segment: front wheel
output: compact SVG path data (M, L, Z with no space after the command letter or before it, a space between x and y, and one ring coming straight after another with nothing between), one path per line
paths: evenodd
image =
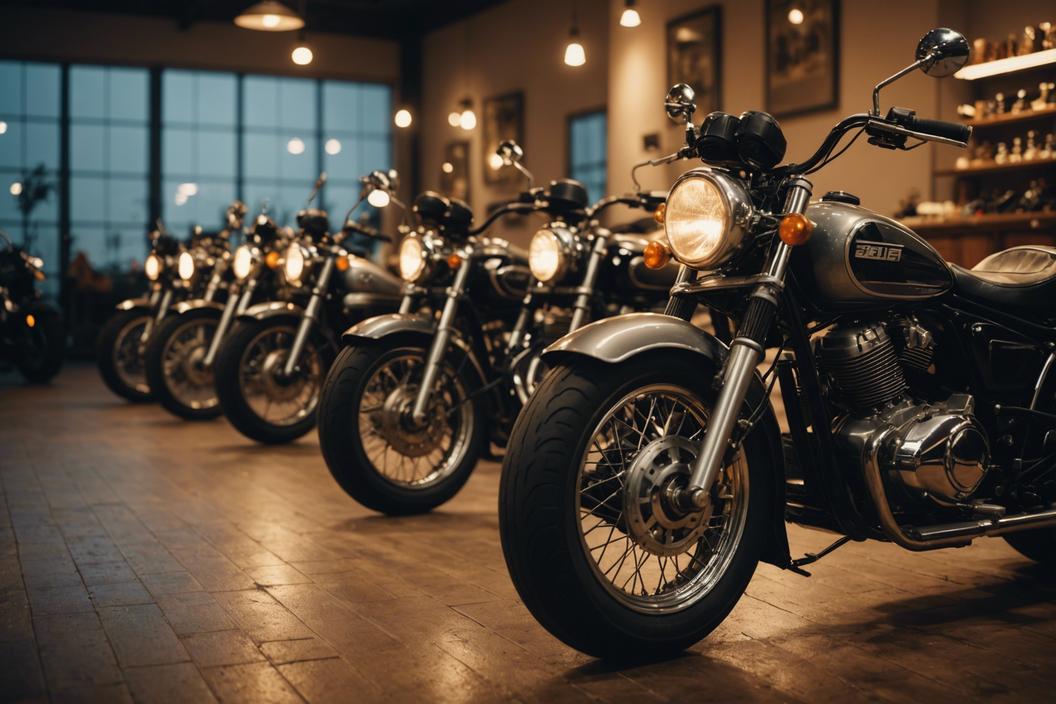
M151 311L146 308L134 308L115 312L101 330L96 341L96 356L101 377L109 389L119 396L133 402L146 402L154 399L146 378L142 352L142 337L151 320Z
M696 356L665 351L664 356L643 355L613 366L581 357L561 362L548 373L519 416L511 435L501 477L499 514L502 545L510 575L524 603L545 628L568 645L600 658L639 660L672 654L701 640L727 616L745 590L759 560L773 513L772 471L765 448L749 441L733 453L713 486L707 508L687 510L672 498L685 486L706 428L715 394L711 384L715 369L706 369Z
M32 383L45 383L51 380L61 369L65 352L65 331L61 316L56 310L40 309L34 311L15 323L20 328L15 338L15 364L26 380Z
M242 320L237 323L222 343L215 362L214 375L220 406L232 425L245 436L261 443L276 444L291 442L310 432L314 426L321 385L332 360L332 351L320 334L309 335L294 373L288 375L283 371L301 319L291 315L273 318Z
M319 435L322 452L333 477L348 494L367 507L393 516L426 512L451 499L467 481L485 445L487 437L481 400L472 393L480 387L475 374L469 372L470 365L449 358L444 365L424 421L415 423L410 412L418 390L427 353L423 346L387 340L371 345L343 349L326 379L319 411Z
M203 364L220 318L220 311L210 308L196 308L180 315L168 317L152 335L144 353L144 363L148 384L163 407L175 415L188 420L206 420L218 417L221 413L212 371Z

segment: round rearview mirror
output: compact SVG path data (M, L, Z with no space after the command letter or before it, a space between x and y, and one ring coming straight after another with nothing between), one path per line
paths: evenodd
M503 164L508 166L520 162L523 158L524 153L522 147L514 141L510 140L506 140L501 142L496 152L501 159Z
M692 87L684 83L679 83L672 87L665 98L664 108L669 118L677 122L690 121L696 108L695 99L695 93Z
M918 43L915 56L918 61L922 61L921 70L928 75L935 77L942 77L950 75L959 70L967 62L970 52L969 44L963 35L949 28L936 28L929 31Z

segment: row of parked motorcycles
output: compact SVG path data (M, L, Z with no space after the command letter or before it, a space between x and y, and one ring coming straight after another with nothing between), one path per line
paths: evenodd
M43 298L37 284L45 279L43 260L15 244L6 232L0 231L0 361L14 365L27 382L41 384L49 381L61 370L65 352L65 329L60 312Z
M152 297L125 303L100 345L100 364L110 386L130 399L153 395L186 418L226 413L236 429L261 442L289 442L317 422L322 453L335 480L354 499L385 514L422 513L452 498L484 456L503 454L499 502L501 541L510 575L526 607L554 636L589 654L618 660L651 658L683 649L708 635L736 605L760 560L797 574L851 540L882 540L916 551L967 545L980 536L1002 536L1018 551L1045 564L1056 561L1056 248L1032 244L995 253L971 270L949 264L907 226L863 208L856 196L837 190L814 200L809 176L842 154L863 132L877 149L909 150L927 142L964 147L972 131L965 125L921 118L910 108L880 109L880 89L917 69L934 76L950 75L968 60L968 43L954 30L934 29L919 42L914 62L874 87L872 109L841 120L806 161L783 163L787 144L778 122L765 112L711 113L696 125L693 90L677 84L664 100L668 116L684 125L685 143L676 153L634 167L700 160L664 193L636 192L589 203L581 183L565 179L534 188L519 146L505 142L498 151L505 164L527 174L529 187L476 224L467 205L427 191L416 199L399 231L397 278L342 246L348 232L328 234L326 213L305 208L293 234L259 216L239 249L228 251L245 209L232 207L226 235L201 238L185 247L161 234L147 263ZM784 522L830 530L837 537L827 549L793 559ZM525 252L491 233L505 217L545 218ZM393 174L376 172L364 177L362 198L396 203ZM604 227L603 213L628 208L664 227ZM772 403L779 397L785 413L780 425Z

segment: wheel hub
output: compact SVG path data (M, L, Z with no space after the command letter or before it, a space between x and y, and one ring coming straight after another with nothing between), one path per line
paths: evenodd
M418 457L428 454L437 448L442 437L444 412L436 403L427 410L426 419L423 423L416 423L412 418L412 409L418 387L411 386L397 389L391 392L386 399L382 409L372 414L372 421L380 435L399 453L408 457Z
M291 401L299 395L301 388L298 382L302 381L302 373L296 368L293 374L288 375L283 371L289 351L285 349L277 349L268 353L263 362L261 376L264 388L268 396L278 401Z
M684 511L674 499L688 483L691 473L691 465L699 449L697 444L679 436L666 436L652 441L641 450L628 469L624 484L623 501L628 533L637 544L652 555L672 556L684 553L698 541L706 528L713 509L712 503L698 511Z
M204 344L198 344L188 351L183 360L183 371L185 376L189 383L195 386L205 386L212 383L212 375L211 370L204 365L204 360L208 350Z

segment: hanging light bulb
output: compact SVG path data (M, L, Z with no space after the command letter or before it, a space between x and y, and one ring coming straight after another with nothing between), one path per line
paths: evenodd
M413 117L410 111L405 108L401 108L394 114L394 124L399 128L406 128L410 127L413 121Z
M573 25L569 37L569 41L565 49L564 58L564 63L571 67L576 67L584 65L586 61L585 49L579 41L579 34L578 27Z
M798 25L802 24L805 18L803 11L797 7L793 7L788 14L788 19L790 23L794 25Z
M626 0L625 7L620 19L620 25L626 28L631 28L638 27L641 23L640 15L635 7L635 0Z
M304 21L300 16L281 3L273 0L266 0L255 4L245 10L235 17L234 22L238 27L261 31L288 31L300 29L304 26Z
M472 98L466 97L460 103L461 111L459 114L457 123L460 128L466 131L470 131L476 128L477 122L477 118L473 108Z
M306 42L302 41L291 51L291 60L297 65L302 66L306 66L312 63L314 56L312 49L308 46Z
M460 111L455 110L449 113L448 119L449 125L453 127L457 127L460 125L461 115Z

